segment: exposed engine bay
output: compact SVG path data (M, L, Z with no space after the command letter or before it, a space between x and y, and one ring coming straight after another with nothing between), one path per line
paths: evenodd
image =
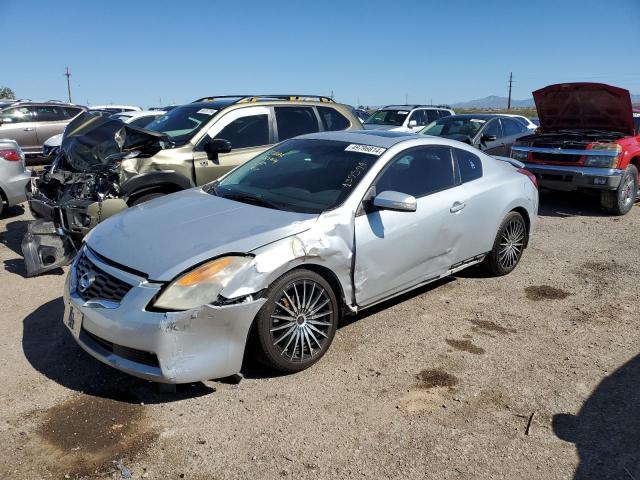
M21 244L28 277L71 263L84 235L103 220L127 207L126 199L120 187L127 177L121 164L129 159L150 157L170 144L163 134L129 126L120 121L86 113L81 115L68 125L58 154L53 163L39 175L32 178L31 190L28 194L29 205L36 220L30 224Z

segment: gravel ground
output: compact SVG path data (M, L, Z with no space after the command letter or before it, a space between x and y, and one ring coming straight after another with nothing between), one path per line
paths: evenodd
M640 208L621 218L603 215L589 197L545 194L536 237L515 272L503 278L485 278L474 268L366 312L342 324L326 357L307 372L280 377L249 362L239 384L216 382L180 386L176 393L161 393L153 384L129 377L98 363L78 348L61 324L63 270L26 280L18 247L30 216L20 207L11 209L0 222L3 297L0 312L0 443L0 478L108 478L197 479L249 478L546 479L640 479L640 367L637 292Z

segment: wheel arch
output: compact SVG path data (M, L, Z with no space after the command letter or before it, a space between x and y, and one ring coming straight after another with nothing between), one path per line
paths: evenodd
M192 180L174 171L159 171L157 172L151 172L137 175L124 182L121 186L122 191L129 204L140 196L155 192L172 193L194 187Z
M342 286L336 274L330 269L323 265L312 263L302 263L288 270L285 274L298 270L310 270L324 278L329 284L333 290L339 303L338 308L339 306L341 317L348 311L345 294Z

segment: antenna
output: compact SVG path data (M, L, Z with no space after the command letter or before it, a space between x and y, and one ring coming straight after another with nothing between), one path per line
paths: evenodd
M72 103L71 94L70 81L71 73L69 72L69 68L67 65L66 70L64 76L68 77L67 78L68 98L69 103Z
M511 109L511 105L512 87L513 80L512 77L512 72L510 72L509 81L508 103L507 110L509 110Z

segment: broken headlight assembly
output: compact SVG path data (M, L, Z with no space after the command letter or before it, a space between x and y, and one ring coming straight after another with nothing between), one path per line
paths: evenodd
M249 256L230 255L218 258L203 264L181 275L164 288L152 304L153 309L176 311L192 309L215 301L220 293L236 274L253 259Z
M591 145L590 152L596 151L600 154L595 154L587 155L585 165L590 167L611 168L616 168L622 150L621 146L615 143L595 143Z

